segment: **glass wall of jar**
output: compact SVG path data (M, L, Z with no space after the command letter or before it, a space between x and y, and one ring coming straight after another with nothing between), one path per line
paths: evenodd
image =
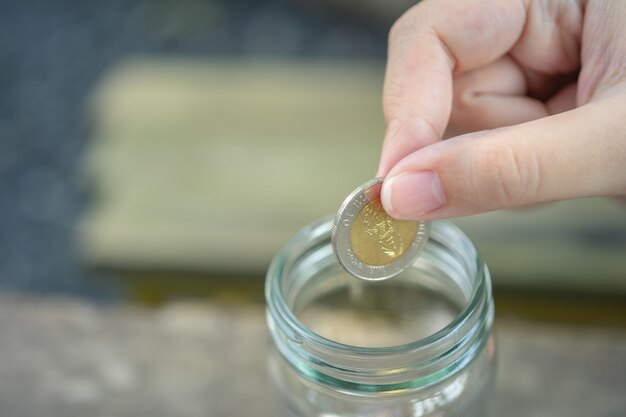
M424 250L412 267L396 277L381 282L364 282L348 275L339 265L332 251L330 239L331 219L326 219L303 229L278 253L269 269L266 282L267 318L272 340L268 358L277 416L285 417L452 416L484 416L492 390L495 367L495 347L491 331L494 311L488 269L469 240L455 225L442 221L433 222L430 238Z

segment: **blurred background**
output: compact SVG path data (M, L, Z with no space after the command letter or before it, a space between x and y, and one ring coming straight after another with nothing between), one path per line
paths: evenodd
M264 0L112 1L97 3L66 1L0 1L0 330L0 414L9 416L60 415L135 416L270 415L264 386L263 278L272 255L302 226L334 212L348 193L375 173L384 128L380 105L388 28L412 1ZM587 199L551 205L530 211L493 213L455 221L475 242L493 273L503 363L496 412L515 410L514 415L622 415L626 404L619 392L626 382L626 216L623 208L606 199ZM249 402L233 401L244 395Z
M98 205L97 195L100 191L84 174L83 157L100 141L118 139L98 136L103 128L103 115L125 99L123 91L110 92L117 81L114 68L125 68L137 55L150 57L153 61L142 66L119 88L136 87L133 97L149 101L152 94L176 94L175 100L185 99L183 89L205 88L187 102L168 103L183 112L216 87L223 97L231 87L236 93L246 87L239 85L211 85L213 81L220 82L229 80L197 79L208 84L185 83L186 72L193 71L202 79L203 65L216 77L228 75L228 68L245 69L248 64L265 59L368 59L382 64L385 54L386 25L373 16L358 18L344 11L345 6L303 1L246 1L226 2L210 1L115 1L97 5L79 2L2 2L0 49L0 147L0 175L2 195L0 281L3 287L42 292L76 293L97 298L117 297L116 289L108 284L85 279L94 275L81 267L75 251L75 227L88 202ZM133 113L124 115L150 129L154 109L138 108L131 103ZM90 107L97 90L115 95L95 111ZM180 124L176 136L160 140L185 141L184 135L196 134ZM143 172L144 151L138 151L132 162L137 173ZM228 64L222 69L213 67L213 59L223 61L250 59L248 63ZM259 85L252 70L239 74L247 83ZM230 118L246 117L225 101L223 107L230 111ZM193 109L200 120L211 120L212 107L201 116L202 108ZM208 145L220 139L198 131ZM135 86L135 81L145 81L149 85ZM256 171L266 164L259 161ZM177 82L175 87L168 85L168 81ZM170 190L162 195L167 201ZM250 179L259 177L251 172ZM325 161L319 160L321 170Z

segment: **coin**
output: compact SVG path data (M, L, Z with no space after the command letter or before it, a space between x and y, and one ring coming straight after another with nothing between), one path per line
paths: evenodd
M384 211L380 199L383 178L375 178L365 183L352 192L342 204L335 218L332 228L331 236L333 249L340 263L347 272L356 277L366 280L384 280L397 275L410 266L420 254L428 238L431 223L422 221L398 220L391 217Z

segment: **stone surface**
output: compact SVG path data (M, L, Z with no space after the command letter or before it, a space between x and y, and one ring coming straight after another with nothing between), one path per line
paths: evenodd
M239 306L192 302L173 303L157 309L147 309L128 306L97 306L73 299L23 297L4 294L0 299L0 415L14 417L46 416L51 417L207 417L271 417L265 362L267 339L262 305ZM491 416L553 416L557 417L622 416L626 407L623 389L626 383L626 328L574 327L525 322L500 317L496 325L499 348L499 376L495 406Z
M173 416L259 416L259 410L267 410L264 351L266 343L263 313L260 308L241 308L224 310L213 306L196 304L173 304L157 310L148 310L130 307L100 308L74 300L60 300L1 298L0 310L0 415L13 417L42 416L142 417Z

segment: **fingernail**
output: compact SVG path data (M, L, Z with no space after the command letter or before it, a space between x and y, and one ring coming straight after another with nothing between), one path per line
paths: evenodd
M444 206L445 202L445 197L441 183L435 172L431 171L419 171L402 173L385 180L381 193L381 197L382 203L385 209L391 216L401 218L412 219Z

